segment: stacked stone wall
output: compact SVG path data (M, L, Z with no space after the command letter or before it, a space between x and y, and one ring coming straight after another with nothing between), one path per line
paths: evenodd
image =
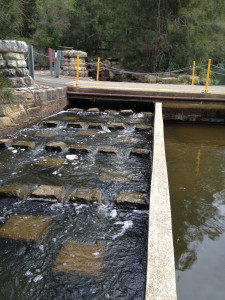
M63 70L62 74L66 76L76 76L77 68L77 55L79 55L79 77L88 77L88 71L85 62L86 62L87 54L88 53L80 51L72 50L65 50L67 51L62 51L62 55L64 59Z

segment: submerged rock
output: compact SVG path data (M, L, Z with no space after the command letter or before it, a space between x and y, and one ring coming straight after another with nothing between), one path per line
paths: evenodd
M53 200L57 200L58 202L62 202L67 198L67 194L65 189L64 188L60 186L44 185L40 185L37 189L32 192L31 197L39 199Z
M86 111L89 112L94 113L98 113L101 111L97 108L90 108Z
M24 185L11 185L7 186L1 186L0 189L0 198L4 198L9 197L17 198L21 200L25 200L28 196L30 192L30 188L28 186Z
M22 148L27 150L28 149L35 149L35 142L31 141L16 141L12 143L12 147L15 148Z
M148 131L152 130L152 126L148 125L136 125L136 126L135 130L138 131Z
M149 156L150 152L151 151L147 149L133 148L132 149L130 153L130 155L141 156Z
M75 241L69 240L71 241L66 241L64 245L57 258L53 267L53 272L62 272L67 273L84 276L97 276L101 270L102 262L103 262L103 258L106 248L104 245L97 244L81 243Z
M133 114L133 110L129 109L127 110L120 110L119 114L120 113L122 115L132 115Z
M117 139L118 144L119 143L130 144L136 144L140 141L136 138L128 137L121 137Z
M11 139L1 139L0 142L0 148L7 148L9 146L11 146L9 145L13 142L12 141Z
M92 123L90 124L89 124L88 128L91 129L103 129L104 125L103 123Z
M124 130L126 128L124 124L122 123L112 123L107 127L111 130Z
M130 175L132 174L128 173L111 172L104 172L99 176L98 180L99 178L99 180L104 182L105 181L118 182L125 183L130 181Z
M95 189L78 189L75 193L70 196L70 201L80 202L87 203L85 202L91 203L95 202L104 203L104 200L102 200L101 193L99 190Z
M107 154L113 154L117 155L118 153L119 152L115 149L111 148L100 148L98 151L98 153Z
M79 122L69 122L67 125L67 127L78 128L82 128L83 126L83 124Z
M44 127L45 126L49 128L53 128L56 127L60 125L60 121L54 120L46 120L48 121L44 121L41 123Z
M45 150L48 151L56 152L60 152L67 149L68 148L66 144L63 142L51 142L49 143L45 146Z
M37 166L42 166L58 168L63 165L64 162L65 164L66 159L64 158L49 157L45 157L39 160L39 161L34 164Z
M95 131L88 131L82 130L84 131L79 131L78 130L77 135L82 136L94 136L98 133Z
M0 230L0 236L6 238L16 239L23 240L29 240L33 241L38 242L40 241L47 227L51 224L52 220L49 218L36 216L26 215L16 215L11 217L10 217Z
M83 145L72 145L69 149L68 151L71 153L75 153L79 152L90 153L91 151L90 147Z
M119 204L131 204L146 205L146 200L143 195L142 193L128 192L120 192L115 200L116 203Z

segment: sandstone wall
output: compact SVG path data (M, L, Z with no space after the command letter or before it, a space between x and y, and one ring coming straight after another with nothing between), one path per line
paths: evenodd
M63 70L62 74L66 76L76 76L77 66L77 55L79 55L79 77L88 77L88 71L85 62L87 57L87 53L85 52L73 50L66 50L61 52L64 59Z

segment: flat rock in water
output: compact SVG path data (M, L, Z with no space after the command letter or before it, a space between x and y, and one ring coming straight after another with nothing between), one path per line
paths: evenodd
M129 109L127 110L120 110L119 114L120 113L122 115L132 115L133 114L133 110Z
M73 274L83 276L96 276L100 273L104 255L106 248L104 245L97 244L81 243L75 241L69 240L71 241L66 241L64 245L57 258L53 267L53 272L61 272Z
M80 120L80 117L78 116L64 116L60 118L61 120L70 121L76 121Z
M88 131L82 130L84 131L79 131L78 130L77 135L82 136L94 136L98 133L95 131Z
M90 153L91 151L90 147L83 145L72 145L69 149L68 151L71 153L75 153L79 152Z
M91 129L103 129L104 125L103 123L92 123L90 124L89 124L88 128Z
M68 111L77 112L83 112L84 110L85 109L77 108L69 108Z
M45 122L44 120L41 124L44 126L49 127L47 128L52 128L56 127L60 125L60 121L54 120L50 120L48 121L47 119Z
M124 124L122 123L112 123L107 127L111 130L124 130L126 128Z
M22 148L27 150L30 149L35 149L35 142L31 141L16 141L12 143L12 147L15 148Z
M36 166L40 166L51 167L58 168L63 165L64 162L65 164L66 159L64 158L48 157L43 157L45 158L41 158L38 162L35 163Z
M8 186L1 186L0 189L0 198L10 197L17 198L21 200L23 200L27 198L30 193L30 188L28 186L24 185L10 185Z
M136 144L140 141L136 138L128 137L121 137L117 139L118 144L119 143L130 144Z
M130 175L132 174L128 173L111 172L103 172L98 179L100 180L98 181L102 181L105 182L103 181L118 182L125 183L130 181Z
M40 185L37 189L32 192L31 197L39 199L50 200L56 200L59 202L63 202L63 201L67 196L66 190L63 187L59 186L44 185Z
M0 235L1 237L21 240L29 240L33 241L38 242L40 241L46 229L51 223L52 220L49 218L36 216L26 215L17 215L10 217L0 230Z
M119 152L115 149L111 148L100 148L98 151L98 153L107 154L112 154L117 155L118 153Z
M98 113L101 111L97 108L89 108L87 111L87 112Z
M141 156L149 156L150 152L151 151L147 149L133 148L132 149L130 153L130 155Z
M48 138L53 137L57 134L54 132L43 132L45 131L39 133L38 132L36 136L41 137L45 137Z
M119 204L131 204L146 205L146 200L143 195L142 193L128 192L120 192L115 200L116 203Z
M45 150L48 151L56 152L60 152L67 149L68 148L66 144L63 142L51 142L49 143L45 146Z
M67 125L67 127L78 128L82 128L83 126L83 124L79 122L69 122Z
M12 141L11 139L1 139L0 142L0 148L5 148L11 145Z
M138 131L148 131L152 130L152 126L148 125L136 125L136 126L135 130Z
M78 189L75 193L70 196L70 201L77 202L87 203L91 203L95 202L104 203L104 202L101 197L101 193L99 190L95 189Z

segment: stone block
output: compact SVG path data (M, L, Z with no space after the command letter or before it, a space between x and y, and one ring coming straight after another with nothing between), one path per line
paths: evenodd
M30 190L28 186L24 185L10 185L8 186L1 186L0 189L0 198L12 197L15 198L22 200L25 200L28 196L30 194Z
M119 152L115 149L111 148L100 148L98 151L98 153L105 154L112 154L117 155L118 153Z
M136 144L140 141L136 138L128 137L121 137L117 139L118 144L119 143L126 144Z
M62 202L66 199L67 199L67 195L66 191L63 187L59 186L44 185L40 185L39 187L32 192L31 197L36 199L51 200Z
M28 47L26 43L22 41L10 40L0 40L0 52L10 52L27 53L28 51Z
M17 63L17 67L20 68L26 68L27 66L27 64L25 60L18 60Z
M33 85L34 82L33 81L32 77L28 76L24 76L26 77L23 77L23 81L24 79L25 86L29 87Z
M62 56L68 58L75 57L76 59L77 55L79 55L79 58L85 58L87 57L87 53L82 51L76 50L63 50L62 52Z
M41 124L44 126L49 127L47 128L52 128L56 127L60 125L60 121L54 120L56 121L52 120L45 120L47 121L43 121Z
M78 128L82 128L83 126L83 124L79 122L69 122L67 125L67 127Z
M10 68L17 68L17 61L15 60L7 60L7 67Z
M55 263L53 267L53 272L60 272L83 276L98 276L101 270L103 260L103 256L105 252L105 246L98 244L81 243L74 241L70 240L65 243L57 258Z
M148 125L136 125L135 130L138 131L143 131L148 132L152 130L152 126Z
M20 53L19 53L7 52L9 53L5 53L4 56L6 60L24 60L24 54Z
M119 204L124 204L141 205L146 205L146 200L143 195L142 193L128 192L120 192L115 200L116 203Z
M29 74L27 69L25 68L16 68L16 75L19 77L24 77L28 75Z
M84 110L80 108L69 108L68 111L77 112L83 112Z
M70 200L68 200L74 202L91 203L96 202L100 203L104 203L104 201L102 199L101 193L99 190L95 189L77 189L77 191L73 194L70 196Z
M90 108L86 110L88 111L86 112L94 113L98 113L101 111L97 108Z
M26 86L25 82L23 78L16 77L14 78L9 78L11 85L12 88L21 88Z
M45 149L46 151L59 152L66 150L68 148L66 144L63 142L52 142L48 143L45 147Z
M16 141L12 142L12 147L15 148L20 148L28 150L29 149L35 149L35 142L31 141Z
M6 61L4 60L0 60L0 69L7 67L6 66Z
M39 242L43 236L44 233L48 226L50 225L52 220L50 218L37 216L25 215L16 215L11 217L10 217L0 230L0 236L6 238L32 241Z
M130 181L130 178L131 174L129 173L113 172L104 172L98 177L99 181L108 182L106 181L112 182L116 182L125 183Z
M38 107L34 107L27 109L27 114L30 116L34 117L41 116L41 108L39 105Z
M11 145L12 141L11 139L0 139L0 149L9 147Z
M82 136L94 136L98 133L95 131L89 131L81 130L83 131L79 131L78 130L77 135Z
M52 89L52 96L51 100L57 100L57 90L56 89Z
M7 129L5 128L10 127L14 125L9 117L0 117L0 129Z
M104 125L103 123L90 123L88 127L90 129L103 129Z
M68 151L71 153L75 153L79 152L90 153L91 151L90 147L83 145L72 145L69 149Z
M49 157L43 157L45 158L42 158L37 162L33 165L39 166L50 167L58 168L62 166L65 162L66 160L65 158Z
M122 123L112 123L107 127L111 130L124 130L126 128L124 124Z
M40 91L35 91L34 94L35 99L40 99L41 102L46 102L48 98L47 94L47 90L38 90Z
M71 76L76 76L76 71L68 71L68 75ZM81 77L80 74L79 72L79 77Z
M2 70L2 74L7 77L12 77L16 76L16 69L12 68L7 68L9 69L4 69Z
M129 109L127 110L120 110L120 112L118 112L122 115L126 115L124 116L128 115L132 115L133 114L133 110Z
M147 149L133 148L132 149L130 153L130 155L141 156L149 156L150 152L151 151Z

